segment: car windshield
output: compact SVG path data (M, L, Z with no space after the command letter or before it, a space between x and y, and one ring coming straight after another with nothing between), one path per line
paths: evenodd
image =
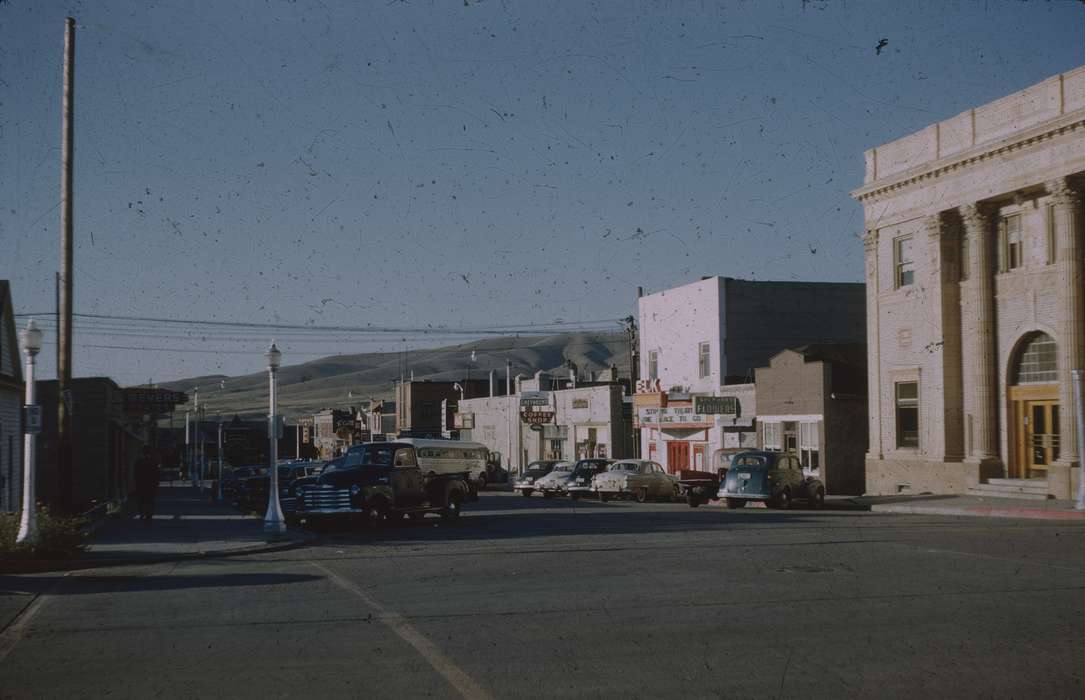
M605 470L607 464L600 462L596 462L582 461L577 463L574 473L576 475L593 474Z
M732 468L738 467L745 468L765 468L769 466L770 461L768 457L764 455L754 454L739 454L734 457L731 463Z
M573 468L573 464L566 462L560 462L555 465L552 471L555 472L571 472Z
M617 463L610 467L609 471L634 472L638 472L639 468L637 464L633 463Z

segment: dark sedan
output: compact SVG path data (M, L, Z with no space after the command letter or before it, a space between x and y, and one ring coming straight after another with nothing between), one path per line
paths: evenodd
M771 508L789 509L794 501L803 501L813 508L819 508L824 503L825 491L823 483L817 478L804 475L797 456L789 453L761 451L746 451L735 455L718 492L718 497L725 500L728 508L741 508L749 501L761 501Z
M280 504L285 514L292 511L294 500L292 486L297 479L319 474L322 467L320 463L308 462L280 464L278 468L278 477L280 497ZM238 490L237 503L243 509L264 506L268 503L268 497L269 477L266 472L262 475L252 476L241 481Z

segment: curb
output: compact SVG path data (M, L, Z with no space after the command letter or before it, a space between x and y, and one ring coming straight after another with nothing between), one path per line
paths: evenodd
M1085 512L1072 510L1019 509L976 506L955 508L904 504L872 504L869 510L879 513L975 517L1050 520L1079 521L1085 521Z
M26 574L65 571L85 570L130 565L146 565L181 561L214 559L270 553L290 550L309 544L318 539L317 535L302 531L301 536L287 542L261 544L243 547L207 552L202 551L187 553L167 554L153 557L100 559L90 560L77 558L68 560L39 560L31 559L0 562L0 574Z

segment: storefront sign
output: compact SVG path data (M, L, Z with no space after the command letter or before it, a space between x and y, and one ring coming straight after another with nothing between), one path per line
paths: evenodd
M474 429L475 425L475 418L473 413L456 413L454 416L454 427L458 429Z
M520 403L521 407L525 407L550 406L550 397L549 392L543 391L522 391L520 394Z
M589 409L589 399L574 399L572 402L572 409Z
M701 429L714 426L714 417L707 415L697 414L692 407L686 406L679 407L646 407L638 409L638 421L641 426L654 426L662 429L673 428L688 428Z
M564 440L568 439L569 426L565 425L558 425L548 424L542 426L542 435L543 439L552 440Z
M521 412L522 422L529 424L541 424L550 423L554 416L554 411L529 410L525 410Z
M26 433L36 435L42 431L42 410L40 404L23 405L23 412L24 428Z
M146 388L125 388L123 392L123 400L125 411L131 413L163 413L171 411L176 404L183 404L187 402L187 397L185 393L166 389Z
M693 405L694 413L699 414L714 414L735 416L739 414L739 403L737 397L729 396L696 396L693 400Z

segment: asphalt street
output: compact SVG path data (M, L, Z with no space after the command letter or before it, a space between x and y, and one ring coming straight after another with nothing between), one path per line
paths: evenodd
M671 504L573 502L487 493L454 525L433 518L370 530L331 530L312 546L277 554L0 578L0 697L451 697L483 698L542 697L1085 697L1085 524L826 511L702 508Z

